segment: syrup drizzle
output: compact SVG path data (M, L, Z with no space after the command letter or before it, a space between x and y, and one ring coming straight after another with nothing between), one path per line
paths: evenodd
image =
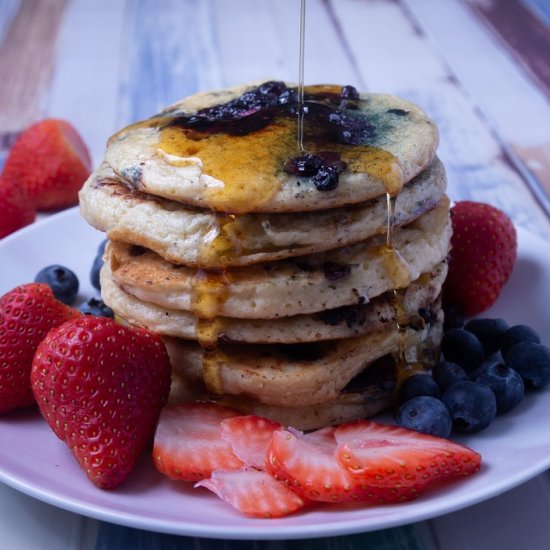
M382 252L386 270L394 283L393 298L393 304L398 341L398 348L394 356L398 385L408 376L406 372L410 370L409 362L406 356L406 335L410 314L407 310L405 302L405 290L411 281L411 274L408 264L401 254L394 246L394 234L396 201L403 184L402 177L400 184L395 182L391 191L386 192L387 206L386 244Z
M221 365L225 357L218 346L218 339L223 327L219 314L220 309L227 297L227 286L229 282L229 277L227 269L217 272L197 271L192 299L192 308L197 318L195 329L195 336L203 350L202 364L204 381L207 388L212 394L223 395L223 383L221 375ZM216 218L219 230L212 246L203 247L201 253L202 257L214 255L214 259L220 261L229 250L232 254L239 253L235 249L234 243L238 241L234 234L236 215L216 212ZM306 0L301 0L300 21L299 83L298 88L298 148L301 153L305 151L303 142L304 128L304 62L305 40L305 16Z
M195 329L195 337L202 348L203 352L202 364L203 368L203 376L207 387L212 393L219 394L223 393L223 386L221 378L221 363L224 357L218 347L218 339L224 328L223 320L219 315L220 308L227 298L227 289L229 282L227 270L205 270L199 269L195 276L191 303L193 311L197 318Z
M304 131L304 117L305 113L304 106L304 68L305 46L305 27L306 5L306 0L301 0L300 11L300 29L299 52L299 68L298 91L298 108L297 112L298 122L298 147L300 152L305 152L303 141Z
M277 174L289 159L308 150L318 152L328 149L341 157L350 172L366 173L383 184L386 191L387 205L386 241L381 251L387 272L394 282L394 302L396 325L399 336L399 350L396 355L398 378L402 376L407 366L404 346L408 313L405 309L403 289L411 282L409 266L394 245L394 224L396 200L403 186L403 174L398 160L388 152L375 147L329 142L317 137L323 129L316 127L306 104L306 90L311 96L309 100L321 104L328 97L339 97L341 87L333 86L304 87L305 28L306 0L301 0L300 13L300 44L296 118L288 117L288 108L271 109L269 123L253 131L230 134L186 127L178 123L166 125L161 129L159 147L165 153L179 157L198 156L201 160L203 173L208 174L223 182L221 186L211 186L207 192L207 201L217 218L218 234L213 241L202 246L200 253L206 265L224 265L224 258L240 254L237 224L238 216L254 210L254 206L266 202L279 190L280 180ZM224 391L220 372L225 356L217 345L224 328L219 312L227 297L227 286L231 283L230 271L222 268L215 270L198 269L193 288L192 309L197 318L195 337L203 349L203 372L206 385L210 392L221 395ZM306 141L305 126L308 131Z

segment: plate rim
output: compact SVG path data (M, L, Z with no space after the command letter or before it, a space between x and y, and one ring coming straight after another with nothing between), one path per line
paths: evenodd
M444 501L434 507L430 498L401 505L391 505L394 510L405 507L404 514L388 514L375 525L362 515L351 519L338 518L334 521L289 525L280 520L260 520L249 518L250 525L221 525L217 527L207 523L198 525L189 520L176 523L171 520L154 519L146 521L141 515L83 501L72 496L65 496L27 481L5 471L4 467L0 462L0 481L20 492L61 509L99 520L134 528L169 534L212 538L217 539L250 540L293 540L364 533L419 522L461 510L487 500L510 490L535 477L550 467L550 455L545 459L540 459L534 466L500 482L491 484L489 489L473 491L444 505ZM0 241L0 253L14 242L23 241L49 225L72 223L77 220L84 223L77 206L66 210L39 220ZM518 252L522 252L525 244L535 240L535 246L549 248L549 244L540 237L518 227ZM372 507L355 507L353 510L367 513ZM418 509L417 513L407 512L407 508ZM475 477L468 479L475 489ZM544 260L549 255L538 254ZM89 483L83 474L83 482ZM98 231L98 241L102 234ZM73 238L79 233L74 231ZM324 507L329 514L330 508Z

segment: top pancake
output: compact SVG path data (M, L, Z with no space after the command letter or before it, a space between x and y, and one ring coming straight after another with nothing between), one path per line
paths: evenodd
M393 96L380 94L362 94L359 99L343 99L340 86L306 86L305 96L307 112L304 117L303 151L297 144L296 89L285 87L283 83L255 83L216 92L198 94L182 100L155 117L122 130L110 139L104 159L120 177L140 191L187 204L226 213L265 212L295 212L319 210L363 202L388 192L396 194L404 182L408 182L432 162L438 142L437 128L418 107L409 102ZM297 166L292 160L304 156L305 152L320 154L329 170L339 172L336 185L322 187L307 171L296 174Z
M168 261L178 264L208 268L245 265L316 253L354 243L387 231L387 201L385 196L352 206L300 213L254 213L232 216L188 206L130 189L105 163L93 173L80 191L80 210L87 221L96 228L107 232L109 239L137 245L153 250ZM436 206L443 196L446 188L446 178L442 163L436 158L430 166L403 187L396 200L393 215L394 226L401 226L411 222Z

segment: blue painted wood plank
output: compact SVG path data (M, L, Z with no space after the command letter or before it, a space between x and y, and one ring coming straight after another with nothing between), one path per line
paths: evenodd
M535 16L548 27L550 28L550 2L547 0L522 0L528 9L530 9Z
M160 2L153 0L129 0L123 33L125 41L121 63L122 78L120 87L121 107L119 114L119 127L148 117L180 98L202 90L219 88L221 84L219 63L212 28L214 19L210 2L198 0L164 0Z
M6 31L16 14L21 4L22 0L2 0L0 3L0 47L4 39Z

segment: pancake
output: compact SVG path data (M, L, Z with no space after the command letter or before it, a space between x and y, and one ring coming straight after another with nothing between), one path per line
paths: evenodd
M430 273L425 273L396 296L392 290L375 298L369 303L323 311L318 313L264 320L260 319L243 319L220 317L216 319L218 330L218 342L274 343L298 343L345 338L372 333L396 325L396 300L399 300L400 320L404 322L417 315L419 311L427 310L440 293L447 271L447 263L441 263ZM111 278L109 267L106 263L101 273L101 288L104 302L129 323L133 325L149 329L160 335L188 339L195 339L198 320L192 312L167 309L141 300L123 291Z
M432 270L446 258L452 230L449 215L449 201L445 197L437 207L408 225L394 232L394 245L400 255L393 254L386 246L386 236L373 237L365 241L323 253L275 262L225 270L222 276L223 298L217 305L216 315L239 318L265 319L309 313L363 303L391 289L403 288L422 274ZM126 292L142 300L170 309L192 311L194 301L206 284L204 271L197 277L197 270L167 262L153 252L112 241L107 249L106 256L115 282Z
M359 419L367 418L379 414L395 404L399 385L405 377L418 372L427 372L435 363L438 356L442 330L442 315L440 311L438 320L432 325L422 346L422 363L408 368L406 372L399 372L394 356L387 355L372 363L348 383L340 393L334 398L315 405L299 405L292 407L284 407L264 404L254 398L232 397L221 398L220 403L237 409L246 414L253 414L266 417L278 422L285 426L291 426L299 430L313 430L331 425L337 425ZM177 378L173 387L172 400L177 396L178 383L182 383L181 378ZM417 349L409 349L404 354L415 357Z
M362 418L373 416L385 410L393 404L397 382L395 363L391 356L386 356L380 360L375 362L356 378L360 381L359 387L355 387L355 379L335 398L316 405L285 407L264 404L256 399L245 396L214 396L206 390L202 378L194 376L190 373L174 369L169 403L201 402L212 401L233 408L245 414L252 414L264 417L299 430L312 430L330 425L334 425Z
M414 349L427 337L427 329L422 329L423 319L417 318L418 325L408 325L399 332L394 324L382 330L362 336L316 343L271 346L250 344L246 345L230 344L218 346L216 360L212 364L208 361L203 364L203 349L195 342L184 340L165 340L169 353L174 360L176 370L181 365L203 375L209 390L220 395L247 395L270 405L289 406L317 404L335 398L346 385L370 363L389 353L396 353L401 349Z
M288 162L301 156L297 138L297 88L287 88L284 83L262 82L192 96L178 102L155 117L127 127L110 138L104 159L119 176L139 191L191 205L228 213L271 212L299 212L331 208L364 202L389 192L396 194L402 184L411 180L433 162L439 135L435 126L421 109L406 100L384 94L362 94L359 99L342 98L340 86L308 86L305 90L305 108L303 142L305 152L323 155L327 150L326 164L339 173L336 184L329 185L306 173L296 175L296 164L289 166Z
M246 412L265 416L300 429L311 429L376 414L393 403L402 380L415 371L429 369L438 356L443 314L439 297L445 277L452 230L444 168L435 156L439 132L423 111L406 100L383 94L359 94L354 88L326 85L306 87L303 106L298 104L297 89L282 82L265 81L187 97L147 120L129 126L110 137L103 162L80 191L81 212L90 224L107 233L109 240L101 273L102 296L121 323L145 327L163 336L173 368L172 401L213 400Z
M80 206L82 214L91 225L107 234L110 239L143 246L154 251L167 260L179 264L206 267L246 265L315 253L354 243L386 231L387 217L386 195L355 206L296 214L246 214L235 217L221 216L209 211L192 208L129 188L108 165L103 164L86 182L80 193ZM431 165L405 186L396 199L394 226L406 225L436 206L445 193L446 185L445 171L440 161L436 158Z

